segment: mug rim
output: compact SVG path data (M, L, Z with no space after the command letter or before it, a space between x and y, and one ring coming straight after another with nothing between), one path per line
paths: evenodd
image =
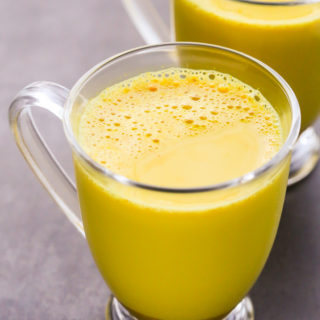
M147 190L170 193L195 193L221 190L246 184L256 179L276 166L285 158L292 149L299 135L301 120L300 110L298 101L293 91L286 81L275 71L270 67L257 59L238 51L221 46L194 42L169 42L160 44L146 45L122 52L104 60L93 67L79 78L70 91L66 101L63 117L63 125L66 137L72 148L90 167L101 174L110 178L122 184ZM209 48L237 55L248 60L261 67L275 79L286 95L291 109L292 116L289 134L279 151L267 162L255 169L239 177L216 184L212 184L203 186L188 188L175 188L155 185L139 182L116 173L102 166L88 155L79 144L73 132L70 120L70 116L74 102L79 92L90 78L100 70L109 64L121 58L134 54L154 49L166 47L175 47L177 46L187 46L203 48Z
M282 7L280 6L287 7L293 6L308 5L320 3L320 0L299 0L283 1L279 1L275 0L268 2L270 1L258 0L231 0L231 1L243 3L248 4L265 6L272 7L272 6L277 7Z

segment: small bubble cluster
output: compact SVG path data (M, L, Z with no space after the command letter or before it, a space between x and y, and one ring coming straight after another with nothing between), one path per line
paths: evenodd
M114 171L130 177L130 169L128 163L137 161L150 152L154 152L171 143L182 138L203 135L240 124L253 126L258 134L266 141L266 158L270 158L280 147L282 140L280 123L278 115L261 93L229 75L214 71L196 70L181 68L170 68L162 71L145 73L107 88L96 97L85 104L79 125L79 142L87 153L96 161Z

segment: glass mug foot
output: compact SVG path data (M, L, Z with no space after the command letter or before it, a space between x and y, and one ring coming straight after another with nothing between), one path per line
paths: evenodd
M223 320L254 320L254 310L252 302L249 297L245 297ZM110 296L106 309L106 320L138 320L136 317L131 315L118 301L114 296Z
M313 127L308 127L300 136L297 142L294 147L292 154L288 184L290 186L295 184L307 177L313 170L317 164L319 160L320 154L320 139L318 135Z

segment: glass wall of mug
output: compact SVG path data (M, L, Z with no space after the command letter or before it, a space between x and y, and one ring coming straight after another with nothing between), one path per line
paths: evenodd
M290 174L289 184L296 183L308 175L318 162L320 147L318 135L312 126L318 116L320 109L320 101L318 93L320 86L320 0L298 0L294 1L260 0L171 0L172 31L167 27L152 6L152 1L136 0L123 0L123 3L141 34L147 43L153 43L174 39L178 41L195 41L225 46L249 54L267 64L277 71L287 81L294 91L299 101L302 117L301 136L293 152Z
M84 233L99 271L113 294L106 316L112 319L223 319L253 319L253 311L250 299L244 298L258 277L270 252L279 224L287 183L291 151L298 136L300 125L299 105L292 90L278 74L257 60L235 51L215 46L191 43L172 43L135 49L107 60L92 69L77 82L69 94L66 88L50 83L41 82L30 85L20 92L11 105L10 122L20 149L40 180L78 230ZM144 72L155 71L171 67L183 67L214 70L227 73L260 90L274 107L279 115L285 141L282 147L270 161L257 169L241 177L215 185L192 188L169 188L143 184L113 173L93 160L81 147L78 142L79 120L86 102L94 97L107 87ZM66 136L73 151L77 193L41 140L30 116L30 109L34 107L46 108L63 120ZM77 211L78 198L81 206L81 216Z

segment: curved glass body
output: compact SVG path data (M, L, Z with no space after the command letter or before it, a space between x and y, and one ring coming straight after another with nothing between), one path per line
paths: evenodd
M172 43L138 49L118 56L93 69L79 80L72 90L66 103L64 122L66 134L73 149L77 186L85 233L95 261L104 279L117 299L129 310L140 318L165 319L198 319L221 318L228 314L245 295L254 283L263 268L273 243L280 219L287 183L291 149L299 133L299 108L293 93L280 76L256 60L231 50L214 46L188 43ZM192 189L175 189L141 184L110 172L88 157L77 143L78 121L85 102L94 97L106 87L143 72L178 66L216 70L227 73L260 90L278 112L286 141L280 151L267 164L244 176L225 183Z

